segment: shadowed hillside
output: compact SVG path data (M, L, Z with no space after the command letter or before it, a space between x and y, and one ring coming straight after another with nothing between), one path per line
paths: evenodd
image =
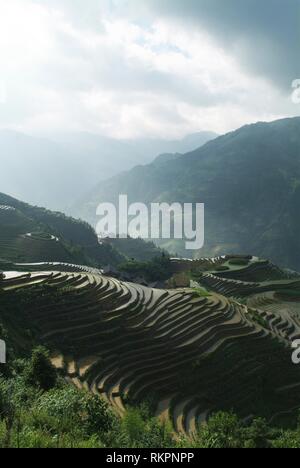
M75 213L95 224L96 206L101 202L116 202L120 194L128 193L129 201L150 203L159 201L205 203L205 247L197 256L210 256L249 252L262 257L269 258L276 263L291 268L300 269L299 249L300 227L298 212L300 201L300 118L292 118L268 123L259 123L247 126L212 141L196 151L172 159L166 158L147 166L140 166L127 173L100 184L78 209ZM184 251L184 244L177 241L163 244L169 251L176 252L185 256L194 256L195 252Z
M68 217L63 214L32 206L0 193L0 259L12 262L25 262L29 263L52 262L74 263L87 265L98 268L107 265L118 265L124 262L129 258L143 259L147 257L151 258L162 253L154 245L148 244L141 240L127 239L114 242L113 240L100 243L94 230L88 223Z

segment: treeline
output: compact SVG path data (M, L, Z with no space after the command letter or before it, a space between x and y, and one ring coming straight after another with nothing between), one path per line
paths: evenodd
M164 281L170 278L172 274L172 267L171 262L169 256L163 254L160 256L156 257L149 261L143 262L137 261L133 259L123 263L119 267L120 271L137 277L139 276L150 282L159 281Z

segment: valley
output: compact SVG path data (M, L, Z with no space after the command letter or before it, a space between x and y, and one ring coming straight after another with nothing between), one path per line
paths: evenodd
M86 220L95 227L97 222L96 210L99 203L112 203L117 206L119 194L127 193L129 203L143 203L150 207L151 203L205 203L205 241L204 248L197 251L186 250L184 241L157 239L157 244L174 255L191 258L212 257L229 254L250 254L269 259L283 267L300 270L300 258L298 254L299 223L300 137L300 118L296 117L267 123L261 122L243 127L210 141L198 149L180 156L171 161L163 158L148 165L140 166L106 181L99 183L75 208L72 214Z
M124 463L136 466L152 463L203 463L199 449L300 448L300 171L299 52L300 0L11 0L0 1L0 449L101 449L97 463Z
M292 360L294 342L300 338L300 274L257 256L227 253L218 256L193 259L170 256L168 252L140 239L118 237L98 239L96 232L88 223L59 213L27 204L2 193L0 199L0 336L8 351L8 381L0 367L0 386L10 382L15 386L19 378L26 383L26 369L39 359L44 363L36 378L39 383L40 373L61 379L53 390L63 395L72 391L75 398L91 399L106 414L98 417L108 425L117 424L117 434L123 430L129 418L139 418L144 428L139 436L144 437L153 423L156 431L165 431L160 442L153 442L149 434L149 443L188 447L198 443L215 419L236 417L243 431L248 431L243 422L265 421L273 435L283 427L294 429L297 425L297 413L300 408L300 369ZM121 437L108 432L101 432L102 439L91 443L111 445L109 437ZM96 437L94 433L87 432L82 437ZM48 437L43 426L41 438ZM18 378L19 366L25 366Z
M253 213L255 227L241 226L243 216L241 210L235 211L233 201L234 193L230 191L230 200L225 197L233 187L230 167L240 155L231 149L248 139L251 145L263 125L272 132L272 126L286 136L286 146L300 121L296 119L245 128L210 142L195 152L182 156L161 156L151 165L137 168L103 184L104 201L114 202L125 187L131 203L138 194L146 202L152 200L172 202L177 198L184 202L208 197L208 213L204 248L188 259L178 240L174 246L179 255L170 255L165 246L172 252L172 242L147 242L143 239L120 236L99 238L91 225L84 221L22 202L0 192L0 338L6 339L9 362L12 355L27 362L31 353L41 345L49 354L42 358L67 387L106 406L121 427L134 414L147 414L146 421L153 420L161 428L168 428L166 436L171 444L181 442L187 446L197 440L216 416L234 414L241 422L263 420L273 428L295 427L300 406L300 368L292 362L293 345L300 337L300 276L296 254L291 257L282 245L276 252L271 237L263 241L267 227L271 196L275 196L275 184L259 207L255 201L259 192L252 167L243 153L243 168L234 189L241 193L236 203L256 204L259 214ZM298 223L291 218L294 224L283 225L280 220L273 222L272 235L294 235ZM285 180L292 187L285 196L296 197L297 190L298 162L296 158L292 164L294 177L284 174ZM162 195L167 170L169 192ZM245 186L240 185L250 170L252 175ZM219 196L226 200L220 213L218 206ZM243 255L245 247L254 249L254 255ZM220 174L211 165L214 157L220 167ZM259 252L270 252L272 259L266 260ZM291 251L295 237L284 245ZM235 222L228 216L229 211L234 212ZM273 182L284 175L278 172ZM279 157L276 152L267 157ZM260 225L263 214L265 226ZM295 149L291 143L291 155Z
M111 138L86 132L60 132L31 135L25 133L0 128L1 168L0 181L1 191L8 193L17 198L23 199L34 205L41 205L53 210L58 210L70 213L87 193L101 180L105 180L137 165L150 163L152 159L161 154L190 151L217 136L212 132L201 132L176 140L142 138L138 140L130 140ZM38 176L35 175L38 167Z

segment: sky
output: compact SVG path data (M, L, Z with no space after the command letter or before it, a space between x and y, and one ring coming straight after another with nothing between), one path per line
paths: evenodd
M292 81L300 77L299 55L300 37L300 0L8 0L0 0L0 128L9 128L31 134L84 131L121 139L151 138L178 139L188 134L200 131L228 132L248 123L264 120L268 121L300 114L300 105L291 102Z

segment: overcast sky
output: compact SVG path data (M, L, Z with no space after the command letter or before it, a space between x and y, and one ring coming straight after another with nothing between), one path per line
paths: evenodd
M186 134L206 130L223 133L247 123L296 115L300 115L300 105L293 104L290 97L292 80L300 78L299 53L300 0L0 0L0 127L21 130L30 134L63 131L87 131L120 138L154 137L179 138Z

